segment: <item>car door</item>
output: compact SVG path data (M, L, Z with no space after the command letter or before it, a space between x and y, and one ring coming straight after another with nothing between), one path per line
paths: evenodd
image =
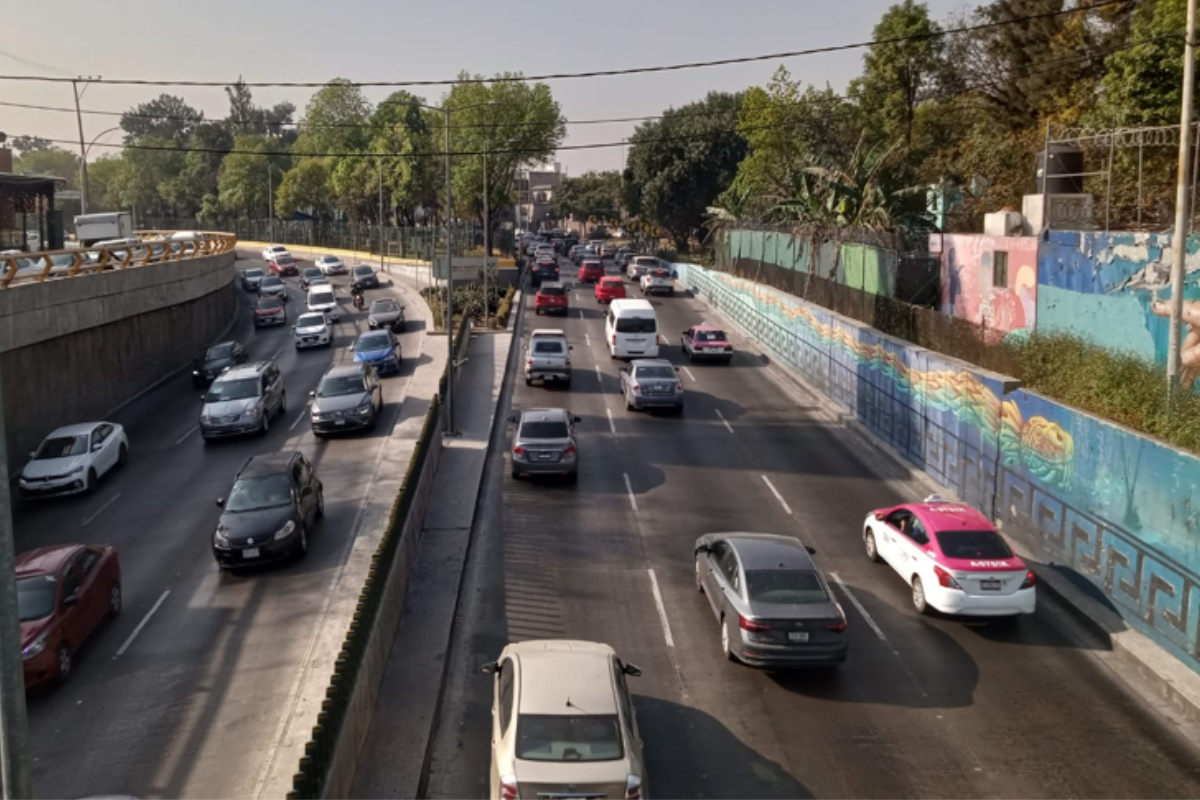
M689 328L682 333L681 346L685 353L690 355L692 347L692 338L694 335L694 328Z
M271 395L276 411L281 411L283 402L283 383L281 373L277 366L272 365L268 368L267 373Z
M94 428L90 437L90 444L91 462L96 471L98 476L104 475L109 469L115 459L115 454L111 454L111 439L112 425L102 424Z
M715 616L719 617L721 609L721 583L718 574L719 565L730 547L723 541L718 541L710 545L708 553L703 554L701 566L701 579L705 595Z
M74 557L73 556L59 572L60 590L59 600L60 606L60 629L62 638L68 643L72 650L77 649L82 643L90 630L86 607L81 593L83 581Z
M918 572L925 559L923 553L923 545L927 540L922 526L918 518L910 512L905 512L903 520L908 524L899 526L893 533L894 545L890 562L896 570L906 581L910 581L911 577Z
M492 730L491 782L493 789L493 796L499 796L498 791L501 773L501 755L509 752L511 748L507 748L507 740L511 733L515 733L514 717L515 705L515 684L516 680L514 663L510 657L500 662L494 678L492 715L493 721ZM507 764L502 768L507 769Z
M311 475L311 470L301 456L292 461L291 476L301 517L306 527L312 524L315 519L316 497L315 490L312 484Z
M86 638L104 618L108 610L107 586L105 585L99 567L102 554L91 548L84 548L72 558L72 562L80 577L80 595L79 608L82 612L82 618L85 629L82 636Z
M631 377L631 367L627 366L623 366L619 368L619 386L622 394L628 395L628 387L630 384L629 378Z
M640 777L644 777L644 770L641 771L643 743L625 676L623 662L618 658L613 658L612 670L618 696L621 713L625 720L625 725L628 735L627 750L634 765L636 773Z

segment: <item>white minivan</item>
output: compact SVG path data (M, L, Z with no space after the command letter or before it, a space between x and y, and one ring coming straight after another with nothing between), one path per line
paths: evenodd
M307 300L307 311L324 313L331 322L337 322L340 317L340 309L337 303L332 285L320 284L309 289Z
M606 336L612 358L637 358L658 356L658 324L655 310L649 301L641 299L614 299L607 310L606 321Z

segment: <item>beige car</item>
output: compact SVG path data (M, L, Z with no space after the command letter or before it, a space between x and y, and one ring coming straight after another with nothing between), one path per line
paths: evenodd
M619 798L639 800L645 796L645 772L640 735L625 678L642 674L637 666L623 663L610 645L570 640L535 640L508 645L496 661L483 666L483 672L494 675L492 750L489 797L499 800L523 798Z

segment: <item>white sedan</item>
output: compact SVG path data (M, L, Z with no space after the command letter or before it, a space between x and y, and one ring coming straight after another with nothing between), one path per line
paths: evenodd
M18 485L21 496L30 498L81 493L93 491L98 480L117 466L127 464L130 445L122 425L108 422L90 422L63 427L52 432L31 455L31 459L18 475Z
M328 255L317 258L314 265L326 275L339 275L346 274L347 269L344 263L340 258L331 255Z
M262 260L268 262L272 261L276 256L283 255L291 256L289 250L284 245L273 245L266 248L262 251Z

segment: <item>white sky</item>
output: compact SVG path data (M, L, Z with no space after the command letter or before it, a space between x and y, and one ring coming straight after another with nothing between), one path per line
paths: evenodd
M201 3L173 0L0 0L0 75L99 75L110 78L246 81L324 81L337 76L362 81L447 79L464 69L488 75L501 71L520 71L527 75L657 65L798 50L866 40L890 2L884 0L610 0L604 3L462 0L212 0ZM842 89L861 69L861 51L658 74L552 81L550 85L568 120L654 115L704 96L710 90L734 91L766 83L780 62L806 82ZM92 86L85 93L83 108L122 111L165 92L179 95L214 119L225 115L229 106L222 88ZM75 115L0 107L0 131L78 141ZM70 85L0 80L0 100L66 107L73 105ZM622 148L561 152L559 159L574 176L590 169L619 169ZM632 133L634 123L569 126L567 144L618 142ZM255 89L255 101L262 106L289 99L302 111L312 89ZM927 0L935 20L977 1ZM84 116L87 140L118 123L117 117ZM437 102L444 90L426 86L413 91ZM366 89L372 102L384 98L390 89ZM101 137L100 142L120 143L119 131ZM53 68L54 72L14 60L13 56ZM89 158L112 151L97 144Z

